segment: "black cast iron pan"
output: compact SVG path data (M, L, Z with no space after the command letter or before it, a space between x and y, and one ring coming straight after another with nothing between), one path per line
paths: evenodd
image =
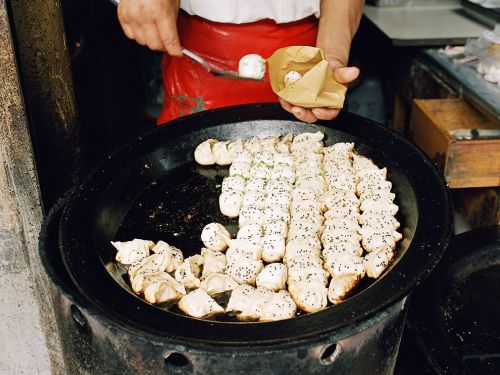
M406 295L434 268L447 244L451 233L449 197L445 182L429 160L409 142L386 128L366 119L344 112L335 120L312 125L299 122L275 104L257 104L207 111L185 117L154 130L114 153L75 190L63 214L60 230L60 248L65 265L80 292L97 308L125 324L168 337L220 343L227 345L286 342L308 338L356 323L380 311ZM326 133L326 145L341 141L354 141L358 152L371 158L381 166L387 166L400 209L399 218L404 239L399 246L396 259L384 276L341 304L320 312L273 323L249 323L208 321L191 318L150 305L128 291L125 283L113 260L115 252L109 241L137 238L166 241L181 248L186 256L199 252L202 244L199 238L203 226L212 220L235 226L219 213L217 203L222 177L227 171L220 168L201 168L193 161L193 151L199 143L209 138L226 140L291 132L297 133L319 130Z
M472 374L491 375L500 373L500 325L498 321L500 314L499 290L500 284L500 225L476 230L454 237L442 260L431 277L427 280L412 298L408 324L426 360L430 363L437 374Z

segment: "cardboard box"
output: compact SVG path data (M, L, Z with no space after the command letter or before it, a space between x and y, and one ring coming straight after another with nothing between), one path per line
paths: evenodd
M413 103L410 125L410 139L438 164L451 188L488 187L500 186L500 138L486 139L457 139L455 135L458 129L460 133L470 133L470 130L479 130L479 135L485 130L491 134L500 130L500 124L491 122L462 99L434 99L430 100L416 99Z

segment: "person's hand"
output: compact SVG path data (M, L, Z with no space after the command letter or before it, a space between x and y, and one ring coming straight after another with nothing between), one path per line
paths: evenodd
M340 109L316 108L309 109L298 106L295 106L279 97L280 104L283 108L294 115L298 119L305 122L312 123L318 120L331 120L339 114ZM360 72L358 68L354 67L347 67L338 58L326 58L333 70L333 77L338 82L346 85L354 81L358 77Z
M160 51L166 51L169 55L176 56L182 56L182 51L177 31L176 20L180 4L180 0L121 0L118 7L118 17L123 30L127 37L138 42L140 44L148 47L153 50Z

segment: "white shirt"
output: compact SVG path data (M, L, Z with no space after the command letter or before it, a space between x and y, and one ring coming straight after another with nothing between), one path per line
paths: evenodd
M181 0L181 8L191 15L195 15L214 22L241 24L253 22L265 19L271 19L278 23L287 23L303 19L312 15L319 17L320 11L320 0Z

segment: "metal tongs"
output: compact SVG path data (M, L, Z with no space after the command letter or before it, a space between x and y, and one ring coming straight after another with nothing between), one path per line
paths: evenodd
M253 81L261 82L263 80L261 79L241 76L235 72L226 71L214 70L207 61L200 56L189 50L185 48L182 48L182 52L187 56L200 64L211 74L215 76L234 79L248 80ZM120 1L121 0L110 0L114 5L118 6Z

